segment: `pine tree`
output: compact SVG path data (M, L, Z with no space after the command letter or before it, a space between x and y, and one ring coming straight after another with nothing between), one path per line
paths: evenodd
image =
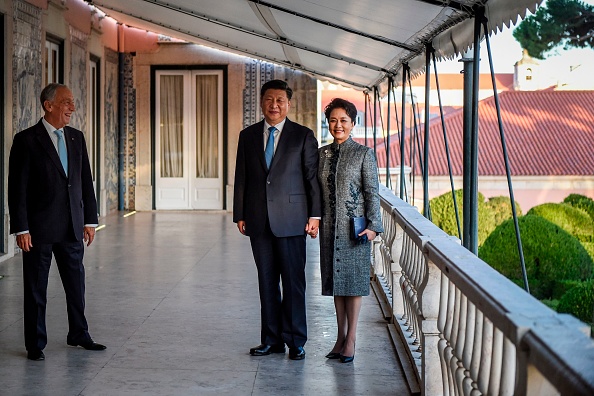
M513 35L523 48L527 50L529 55L535 58L544 59L547 53L558 46L562 46L564 49L594 47L594 7L579 0L548 0L545 6L539 7L535 14L527 17L520 23L513 33Z

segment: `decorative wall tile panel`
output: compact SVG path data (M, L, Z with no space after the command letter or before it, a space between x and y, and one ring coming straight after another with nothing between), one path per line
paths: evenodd
M87 121L87 99L88 95L87 66L87 35L70 26L71 50L70 80L69 87L73 94L76 106L76 110L71 119L70 126L78 129L84 132L88 140Z
M104 154L104 164L107 213L118 210L118 109L117 105L118 93L118 58L117 53L105 47L105 103Z
M12 113L14 129L13 134L23 130L37 123L43 114L41 106L38 99L42 88L42 68L41 57L42 53L41 32L41 9L36 7L21 0L13 1L14 8L13 19L13 43L14 47L12 84L13 102L13 109Z

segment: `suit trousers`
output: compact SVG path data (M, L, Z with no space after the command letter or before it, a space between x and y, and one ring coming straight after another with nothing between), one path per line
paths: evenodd
M306 246L306 236L278 237L274 236L267 222L264 234L258 236L250 237L251 246L258 272L259 289L261 308L261 343L272 345L286 344L291 348L303 346L307 340L307 328L305 298L306 281L305 276ZM282 279L282 293L280 283Z
M83 241L74 241L49 244L35 244L29 252L23 252L24 302L24 323L25 345L27 350L43 350L47 343L46 316L47 292L49 273L53 252L64 289L66 298L69 328L67 339L68 344L77 344L91 340L84 312L85 306L85 273L83 264L84 246Z

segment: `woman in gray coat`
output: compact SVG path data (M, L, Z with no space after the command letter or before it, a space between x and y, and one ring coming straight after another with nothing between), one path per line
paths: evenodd
M324 110L334 142L319 149L319 161L318 178L322 189L323 205L322 218L320 226L321 266L322 294L334 296L337 319L338 332L336 342L332 350L326 357L330 359L339 359L344 363L353 362L355 352L356 329L363 296L368 295L370 291L371 242L383 229L381 219L378 189L378 174L375 156L372 150L353 141L350 135L355 123L357 112L355 104L336 97ZM350 218L366 217L367 227L357 235L368 238L363 241L352 240L350 229Z

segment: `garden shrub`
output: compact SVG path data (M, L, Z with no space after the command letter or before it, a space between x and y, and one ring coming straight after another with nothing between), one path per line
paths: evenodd
M556 282L552 291L552 299L559 299L566 294L569 290L578 285L584 281L578 280L560 280Z
M594 222L584 210L562 203L548 203L532 207L526 215L537 215L542 217L557 225L577 238L581 241L586 242L590 242L594 232Z
M552 298L556 282L570 280L585 280L591 277L594 264L592 259L583 246L577 239L557 225L539 216L528 215L518 218L528 279L532 294L538 299ZM521 285L522 275L513 220L509 219L497 227L485 241L479 250L479 257L505 276Z
M583 210L594 220L594 200L586 196L578 194L571 194L565 198L563 202L564 203Z
M453 202L452 193L448 192L434 198L430 202L432 221L447 234L459 237ZM478 234L478 245L480 246L492 231L495 227L493 218L487 205L483 194L478 192L478 223L479 227ZM460 189L455 191L460 223L460 228L463 233L463 190Z
M587 323L594 323L594 280L588 280L590 281L580 283L572 288L561 298L557 307L557 311L561 313L569 313L581 320Z
M590 256L594 261L594 242L582 242L582 244L586 250L590 255Z
M493 220L493 224L492 229L493 230L500 224L504 222L504 221L513 217L511 202L510 197L500 196L490 198L486 203L486 205L491 215ZM518 217L522 215L522 212L519 204L516 201L515 205L516 209L516 213Z

